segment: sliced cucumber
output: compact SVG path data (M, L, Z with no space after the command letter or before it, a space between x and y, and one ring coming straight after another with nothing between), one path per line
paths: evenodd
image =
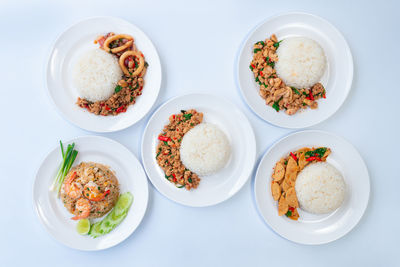
M127 211L130 207L133 201L133 197L131 193L129 192L127 192L121 195L120 196L114 208L115 211L114 211L117 216Z
M101 229L100 230L101 225L101 221L99 221L92 225L89 232L89 236L94 237L92 238L96 238L102 235L100 231Z
M110 232L125 219L126 216L133 201L133 197L131 193L128 192L121 195L120 196L115 206L111 211L103 220L98 222L93 225L89 233L89 235L95 238L106 234Z

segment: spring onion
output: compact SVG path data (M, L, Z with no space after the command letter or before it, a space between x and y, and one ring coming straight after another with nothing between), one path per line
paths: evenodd
M62 142L60 140L60 145L62 157L63 159L59 169L55 178L53 184L52 188L54 192L57 192L57 196L59 196L60 190L64 181L65 177L68 173L73 163L77 156L78 152L78 151L74 149L75 145L75 143L70 144L68 145L66 150L64 152L64 147Z

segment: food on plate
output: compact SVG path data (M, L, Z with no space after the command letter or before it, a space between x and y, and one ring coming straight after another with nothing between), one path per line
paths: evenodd
M276 73L288 86L292 86L298 88L309 88L319 82L326 68L326 60L324 52L321 46L315 41L311 39L303 37L293 37L283 40L276 52L279 60L275 64Z
M68 173L61 189L61 199L68 211L74 215L73 220L77 220L87 218L92 219L102 217L112 209L118 200L119 194L119 186L118 181L114 173L106 166L100 163L88 162L81 162L80 164L72 168L69 173Z
M284 110L286 114L291 115L295 114L299 110L308 108L315 109L318 107L317 99L326 98L326 91L322 84L319 82L325 70L326 61L324 52L320 46L314 41L310 39L301 37L289 38L279 41L274 33L270 38L255 43L253 47L253 58L251 62L250 67L256 81L260 87L259 93L266 103L277 111Z
M180 156L182 161L186 168L200 176L210 175L218 171L224 167L228 160L230 155L230 145L227 137L224 132L219 129L216 125L208 123L202 123L189 130L183 137L180 149Z
M75 144L69 144L65 152L62 142L60 141L61 154L63 159L61 165L53 183L52 188L60 198L67 210L74 215L71 220L79 220L75 228L79 234L84 235L92 232L92 228L96 226L99 232L93 231L92 237L96 237L108 233L116 227L125 218L133 200L133 196L128 192L120 195L119 183L114 173L109 167L99 163L89 162L82 162L76 166L71 167L78 153L75 149ZM107 214L111 210L113 210L103 220L92 225L89 219L94 219L102 217Z
M131 193L127 192L120 196L115 206L107 216L102 220L97 222L91 226L89 233L90 236L94 238L107 234L117 227L125 218L127 215L133 201L133 197Z
M301 209L314 214L323 214L332 212L341 206L345 197L346 186L342 174L332 165L326 162L317 162L306 167L299 174L297 178L295 188L296 194L300 204Z
M148 65L142 52L137 49L132 36L125 34L115 34L111 32L103 36L98 37L95 41L100 47L88 52L81 57L74 69L74 81L79 93L77 104L78 106L86 109L93 114L105 116L110 115L117 115L121 113L126 112L129 106L135 103L137 97L142 94L144 83L144 78Z
M69 171L75 160L78 154L78 151L74 149L75 145L75 143L69 144L68 145L66 150L64 152L64 146L62 142L60 140L60 145L62 157L62 162L55 178L52 186L52 190L57 193L58 197L62 186L64 182L65 177Z
M158 165L162 168L165 173L165 178L169 181L173 183L179 188L185 187L188 190L198 187L200 180L197 174L193 173L183 165L180 156L180 148L183 137L188 131L203 121L203 113L200 113L193 109L189 110L183 110L178 114L174 114L169 117L169 123L164 126L162 133L159 134L158 138L159 142L156 149L156 158Z
M276 164L272 173L271 192L273 199L278 202L278 216L286 215L289 218L295 220L299 219L299 214L297 210L299 207L299 202L297 196L297 189L295 188L298 176L308 164L319 162L325 162L331 151L329 148L325 147L312 148L304 147L294 152L290 152L287 156L280 159Z
M115 92L114 90L115 86L121 78L123 73L118 63L118 59L111 54L97 48L89 51L80 58L74 69L74 83L81 98L88 100L86 101L94 102L106 100L112 96Z

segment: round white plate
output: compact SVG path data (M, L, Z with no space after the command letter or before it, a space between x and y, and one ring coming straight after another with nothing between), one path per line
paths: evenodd
M236 72L237 82L240 90L245 100L252 110L259 116L266 121L277 126L288 128L302 128L311 126L326 120L338 110L345 100L351 88L353 76L353 59L348 44L340 32L331 24L325 20L314 15L303 13L286 13L286 14L275 16L268 19L249 33L241 47L239 53L236 63L237 67ZM278 112L265 104L265 100L259 95L259 88L249 67L251 61L253 56L252 52L254 43L267 38L274 32L280 41L288 37L301 36L308 37L318 42L324 50L327 58L327 67L321 81L326 89L326 99L322 99L318 101L318 109L312 110L310 109L302 110L291 116L282 111Z
M255 163L256 153L256 144L253 130L249 122L243 113L234 105L226 100L214 95L200 94L191 94L174 98L168 101L157 110L150 119L143 134L142 141L142 159L147 175L156 189L168 198L178 203L189 206L200 207L213 205L225 201L239 191L246 182L251 174ZM215 124L226 134L230 142L231 148L231 156L226 166L217 173L210 176L201 177L200 183L197 189L193 189L189 191L183 188L178 188L172 183L165 179L165 175L163 171L159 166L155 158L156 154L156 147L158 143L157 137L164 127L169 121L169 116L188 109L194 109L204 114L203 121Z
M370 189L369 175L366 165L358 152L352 145L342 138L333 134L327 132L310 130L306 131L297 132L283 138L273 145L264 155L258 167L254 186L256 202L259 210L263 218L276 233L287 239L297 243L314 245L327 243L336 240L349 232L358 223L366 209L368 204ZM332 213L323 215L317 215L311 214L299 209L300 217L298 221L294 221L283 216L278 216L277 207L277 202L273 200L270 189L271 176L276 162L282 157L293 151L305 146L310 147L324 146L331 148L332 152L328 157L327 161L338 169L344 177L346 185L346 197L342 206Z
M56 41L51 51L48 62L46 73L47 90L51 99L63 116L68 120L77 126L86 130L96 132L111 132L124 129L134 124L144 117L151 109L155 102L158 96L161 84L161 66L158 54L154 46L148 37L138 28L132 24L119 18L107 17L97 17L84 20L72 26L63 33ZM138 97L136 103L129 106L127 112L114 116L103 116L95 115L76 105L78 94L77 90L73 84L72 74L74 66L79 59L85 52L99 47L93 43L97 36L104 34L109 32L122 33L129 34L133 36L138 49L143 52L146 60L149 64L145 77L145 83L142 95Z
M62 159L59 146L52 150L46 157L38 170L33 188L33 195L34 207L42 223L46 229L55 239L69 247L81 250L99 250L108 248L118 244L131 235L138 226L145 214L148 201L148 183L143 169L140 163L134 155L126 148L119 143L107 138L95 136L86 136L77 138L64 143L65 146L74 142L78 153L74 166L83 161L91 161L101 163L107 165L115 172L120 185L120 193L131 192L134 198L132 205L127 216L121 224L108 234L94 239L88 236L82 236L76 232L76 226L77 222L70 219L73 215L68 212L56 195L50 188L59 166Z

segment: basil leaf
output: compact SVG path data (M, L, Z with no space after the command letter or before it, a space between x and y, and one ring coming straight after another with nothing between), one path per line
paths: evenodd
M300 93L295 87L291 87L291 88L296 94L300 95Z
M278 48L280 44L283 40L280 41L273 44L274 47Z
M115 93L117 93L123 88L119 85L117 85L115 88Z
M192 114L190 113L189 114L185 114L182 116L186 119L183 120L185 121L189 120L192 116Z
M281 97L278 101L274 102L274 104L272 106L278 113L280 109L279 107L279 103L282 99L284 97Z

